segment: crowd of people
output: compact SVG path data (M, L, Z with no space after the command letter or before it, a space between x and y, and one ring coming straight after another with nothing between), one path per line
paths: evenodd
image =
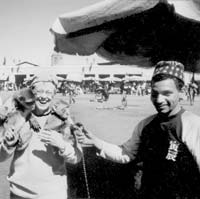
M138 199L200 199L200 153L199 149L200 145L200 117L182 108L180 104L180 93L184 86L184 65L176 61L161 61L156 64L150 85L151 89L151 101L158 113L149 116L138 123L133 131L132 136L124 143L119 146L105 141L95 136L95 132L88 132L87 128L82 124L75 124L70 116L69 107L69 103L61 99L55 101L55 97L58 86L56 76L52 75L35 75L29 87L17 91L11 98L9 103L1 105L0 110L0 162L4 161L12 157L8 179L10 186L10 199L53 199L57 198L62 199L67 199L67 175L65 163L75 164L84 159L83 147L95 147L100 158L119 163L125 164L132 162L139 167L141 174L137 179L140 185L138 188ZM125 85L122 91L122 100L123 106L127 106L127 93ZM109 97L107 89L104 94L98 86L96 92L101 92L105 99L107 101Z

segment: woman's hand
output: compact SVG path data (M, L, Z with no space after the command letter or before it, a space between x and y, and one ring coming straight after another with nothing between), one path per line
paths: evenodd
M9 127L11 128L8 128L5 132L4 140L7 146L10 147L15 146L17 143L19 138L19 134L15 132L15 131L14 127Z
M66 144L64 140L63 135L53 130L43 130L42 132L38 133L38 135L42 142L46 143L44 144L50 144L48 145L54 146L58 148L60 149L58 150L64 151Z

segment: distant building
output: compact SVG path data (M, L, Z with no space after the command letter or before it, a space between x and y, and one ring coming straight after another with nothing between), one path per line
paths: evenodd
M52 62L51 66L40 66L34 63L28 62L26 61L15 64L5 65L1 65L0 79L9 79L6 77L14 76L10 79L14 79L18 86L24 79L30 76L32 76L36 73L43 73L47 74L50 73L59 75L61 77L69 79L93 78L95 79L114 78L112 79L118 78L122 79L126 77L128 79L132 79L136 81L147 81L151 80L154 68L153 67L148 69L135 65L122 65L109 62L106 60L96 56L67 56L60 53L56 53L52 55ZM185 73L185 82L190 82L192 75L191 73ZM200 74L195 74L195 80L200 80Z
M62 65L63 63L63 56L62 55L58 53L54 53L53 55L52 53L51 60L51 66Z
M24 79L28 76L32 75L37 72L40 68L38 65L30 62L25 61L17 64L6 65L2 65L1 68L0 76L0 80L4 80L11 82L16 83L17 87L18 86L23 83Z

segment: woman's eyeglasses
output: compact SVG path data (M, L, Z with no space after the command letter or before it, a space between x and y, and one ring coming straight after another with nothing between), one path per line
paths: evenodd
M46 90L48 91L42 90L35 90L35 93L38 95L44 94L44 93L48 96L50 96L54 94L54 92L50 91Z

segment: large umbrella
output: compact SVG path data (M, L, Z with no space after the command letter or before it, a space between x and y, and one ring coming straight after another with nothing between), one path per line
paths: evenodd
M51 29L55 37L55 50L59 52L70 54L90 55L95 52L114 63L127 64L134 64L145 67L152 66L158 61L163 60L176 60L182 62L185 66L187 71L195 72L200 71L199 63L200 59L200 4L198 0L112 0L106 0L92 6L70 13L65 14L60 16L53 25Z

